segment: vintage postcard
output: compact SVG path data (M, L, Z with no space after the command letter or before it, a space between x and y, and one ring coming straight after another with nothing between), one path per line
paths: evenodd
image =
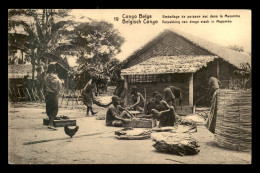
M8 9L8 164L15 164L251 164L252 157L251 94L251 66L252 12L247 9L229 9L223 10L211 9L84 9Z

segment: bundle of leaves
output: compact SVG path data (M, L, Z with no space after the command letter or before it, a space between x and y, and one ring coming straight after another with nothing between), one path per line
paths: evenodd
M158 152L173 154L180 155L180 156L189 155L193 155L197 154L200 150L198 149L199 145L198 146L198 141L191 137L189 134L185 133L177 133L161 132L163 133L159 133L157 137L152 139L156 142L153 146Z
M151 135L149 130L141 129L136 129L131 128L127 129L123 129L115 132L115 135L117 135L117 139L124 140L141 140L148 139L152 136Z

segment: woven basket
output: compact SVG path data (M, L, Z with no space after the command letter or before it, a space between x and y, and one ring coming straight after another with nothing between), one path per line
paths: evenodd
M252 116L251 109L251 91L240 90L220 89L217 101L217 113L216 126L215 130L214 139L217 145L223 147L235 150L244 151L251 151L251 120Z

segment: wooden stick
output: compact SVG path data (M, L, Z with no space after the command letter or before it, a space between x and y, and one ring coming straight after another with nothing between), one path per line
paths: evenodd
M33 92L35 96L39 101L40 99L37 94L35 89L32 89Z
M63 98L65 99L64 93L65 95L65 88L62 94L62 95L61 103L60 103L62 106Z
M79 104L78 101L78 97L79 93L78 95L78 90L75 90L75 104L79 105L77 104Z
M13 96L10 88L8 86L9 93L11 94L9 94L11 98L11 100Z
M69 138L67 137L61 137L63 138L58 138L46 140L42 140L29 142L24 142L23 145L28 145L40 143L53 141L62 140L66 140ZM111 131L107 131L106 131L94 133L84 134L75 136L72 138L79 138L87 136L93 136L101 134L105 134L107 132L107 133L111 133L116 131L119 129Z
M18 90L18 94L20 97L18 97L18 101L19 99L20 98L21 100L22 97L19 90L19 86L17 89Z
M27 86L26 88L27 93L29 96L31 102L32 100L32 99L29 92Z
M24 94L25 100L26 98L26 93L24 87L22 87L22 90Z
M42 90L40 91L43 99L45 102L45 97Z
M147 104L146 99L147 99L146 96L146 88L144 87L145 100L144 103L144 108L142 113L145 114L145 110L146 112L145 108L146 110L146 102Z
M74 94L74 95L71 95L72 107L73 108L74 108L74 104L72 103L75 101L74 98L75 97L75 92L76 91L72 90L71 93ZM76 103L75 102L75 104L76 104Z
M71 91L67 101L67 106L69 102L69 100L71 97L72 91Z
M186 164L185 162L178 161L176 160L164 158L166 159L164 160L168 160L181 163Z
M126 109L124 108L124 109L129 115L130 113L130 117L131 115L134 119L136 117Z
M15 100L18 100L18 97L16 93L15 88L13 88L14 93L15 97Z
M36 101L34 94L32 89L31 88L33 99L34 97L34 101Z

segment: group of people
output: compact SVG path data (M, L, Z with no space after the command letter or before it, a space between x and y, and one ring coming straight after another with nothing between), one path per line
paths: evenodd
M147 103L146 100L140 92L138 92L137 87L133 86L130 93L133 101L133 103L131 106L124 108L122 103L124 103L124 99L127 95L126 90L123 86L124 86L124 81L123 79L118 82L117 88L112 98L112 103L109 107L107 111L106 118L106 126L114 126L119 127L130 120L132 117L128 110L134 110L142 112L144 114L139 118L151 118L159 120L159 123L158 127L170 126L174 126L176 121L177 115L175 110L176 100L178 100L178 105L181 106L183 97L182 99L183 92L180 88L173 86L166 87L164 90L164 97L157 91L153 92L152 97ZM221 82L217 78L212 76L209 80L208 85L209 86L207 94L211 96L211 103L210 114L207 118L205 124L209 131L213 133L215 132L216 119L217 113L216 114L217 108L217 99L219 86Z
M171 86L164 88L164 96L157 91L154 92L151 99L148 102L144 97L138 90L136 86L132 87L130 92L133 102L133 104L125 108L124 107L124 100L128 93L124 85L124 79L120 79L117 84L116 90L114 92L112 98L112 102L104 106L109 106L107 110L106 117L106 125L119 127L123 125L123 123L129 122L133 116L128 110L133 110L142 112L142 115L138 117L147 118L151 118L159 120L159 127L170 126L174 126L176 119L176 114L175 110L174 105L176 105L175 100L178 99L180 107L182 103L182 91L179 87ZM43 89L45 97L46 105L46 112L49 119L49 124L47 128L56 129L53 124L58 112L58 95L62 87L62 82L59 78L56 73L56 68L55 64L50 64L48 67L47 74L44 78L43 83ZM206 126L210 131L214 132L214 125L216 117L216 103L217 91L219 87L220 82L216 77L211 77L209 81L210 90L210 94L213 95L212 101L211 112L212 116L209 117L206 122ZM89 116L89 112L94 115L98 112L94 112L92 105L95 100L92 93L95 88L96 78L94 75L85 86L81 93L83 102L87 107L86 116Z
M108 108L106 116L106 126L114 126L119 127L123 125L123 123L128 122L133 117L129 111L130 110L138 111L142 113L142 115L137 117L144 118L151 118L159 120L159 127L170 126L174 126L176 118L176 114L174 106L174 101L179 98L179 105L181 105L182 99L182 89L172 86L170 86L164 89L164 96L157 91L153 92L153 97L147 102L143 95L139 92L136 86L132 87L130 92L133 104L125 108L123 106L124 99L127 95L126 90L123 86L124 86L123 80L119 81L119 82L112 98L112 104Z

